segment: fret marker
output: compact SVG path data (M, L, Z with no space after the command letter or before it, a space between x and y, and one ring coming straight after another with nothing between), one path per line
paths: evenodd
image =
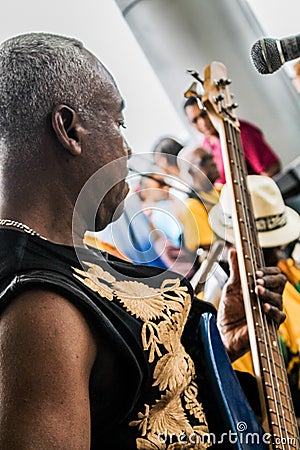
M275 341L273 341L273 345L276 347L277 346L277 342Z

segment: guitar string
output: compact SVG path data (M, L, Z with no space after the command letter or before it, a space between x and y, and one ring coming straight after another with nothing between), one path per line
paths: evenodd
M255 269L264 265L262 252L259 249L257 238L255 231L255 224L253 217L252 209L248 192L242 185L242 181L238 185L240 192L240 196L242 200L243 212L243 218L244 232L248 239L248 244L247 253L249 253L250 259L248 263L250 262L253 277L253 281L255 278ZM267 347L261 352L260 350L260 357L261 363L263 366L262 358L265 352L267 366L273 393L272 399L276 398L275 408L275 412L277 416L277 421L275 421L281 425L280 412L284 417L284 408L278 391L276 391L276 382L273 375L276 371L276 352L272 344L273 339L271 339L270 330L264 318L266 316L262 312L260 302L258 302L259 308L260 324L264 323L264 327L262 330L266 339ZM240 170L244 165L244 159L241 150L238 154L240 162ZM269 404L269 416L272 420L272 414L270 406ZM281 426L278 428L281 439L282 437ZM244 175L245 175L246 169L244 166ZM264 373L264 378L266 378L266 373ZM254 232L251 236L251 230ZM245 176L244 177L244 182L246 182ZM256 263L260 262L260 266Z
M266 330L268 330L271 322L271 331L274 340L271 343L271 353L277 357L274 364L275 374L277 374L276 363L279 368L280 379L284 394L280 396L281 403L280 403L282 414L282 418L281 422L287 434L287 425L289 424L289 431L294 436L298 436L298 428L295 415L287 374L285 367L285 363L279 342L278 331L277 326L273 320L270 321L263 312L263 318ZM250 216L252 223L252 229L256 231L256 226L254 218L251 200L248 190L246 190L245 195L248 205L248 210L251 212ZM257 250L257 261L262 266L264 263L263 253L258 241L258 237L255 232L256 244L253 251ZM245 158L241 152L241 162L244 167L244 172L246 172ZM239 148L242 149L242 144L240 136L238 134ZM272 345L275 340L276 348ZM270 334L267 335L270 339ZM284 397L285 402L282 401Z
M276 401L275 403L279 422L282 426L278 428L281 435L282 427L288 436L287 423L287 415L290 415L289 423L293 425L295 422L292 417L292 412L288 406L288 400L291 401L289 389L287 392L288 385L285 381L286 373L284 370L284 363L278 341L277 329L274 321L271 321L271 330L269 330L269 324L265 314L261 310L260 302L258 302L258 309L261 321L264 321L265 331L271 331L272 339L269 332L265 333L269 344L266 348L267 360L270 376L279 373L275 365L279 366L281 378L280 379L283 385L284 395L287 402L283 403L277 386L278 395L276 395L276 386L274 389L274 382L272 377L272 382L273 398L279 398L279 409ZM237 172L241 169L245 180L241 180L237 184L242 202L242 207L244 231L247 236L248 248L250 255L250 263L252 267L252 271L253 281L255 278L255 268L264 265L262 251L259 245L256 233L253 244L253 236L250 236L250 230L256 231L256 229L250 197L248 190L242 187L242 181L246 182L246 169L241 140L239 133L238 136L235 129L232 125L229 127L231 140L236 148L234 152L237 156L237 164L241 167L236 167ZM235 177L238 182L238 172ZM275 340L276 348L272 345ZM246 225L249 221L250 229ZM273 366L273 371L271 371L271 363ZM280 408L282 420L281 420L279 410ZM281 440L283 443L283 436L281 436ZM244 209L247 208L248 212Z
M232 160L235 161L236 167L232 167L238 172L234 174L234 189L239 192L239 197L241 200L239 219L243 221L239 223L239 225L241 236L247 239L248 247L247 251L249 259L247 262L247 255L245 255L246 263L250 263L252 272L250 273L253 278L253 282L255 279L255 272L257 265L258 256L263 259L257 249L257 255L254 248L259 249L256 241L253 247L253 236L250 236L250 229L255 230L253 221L250 220L250 227L247 226L252 215L249 213L251 212L248 195L248 191L242 185L247 183L246 176L246 169L243 156L242 148L236 138L236 130L233 126L229 124L229 132L232 149L233 151ZM266 347L267 364L270 374L273 373L271 369L272 364L275 371L275 360L272 346L268 347ZM261 310L260 302L257 302L258 310L260 315L261 323L264 315ZM265 328L265 335L270 345L270 336L267 332L268 328ZM279 408L278 407L277 402L275 402L278 420L280 420ZM284 413L281 400L279 397L279 405L282 413ZM272 386L273 394L277 397L275 393L273 378L272 379ZM238 177L241 171L243 176L239 178ZM244 209L248 207L248 212ZM237 159L233 157L237 155ZM245 243L241 245L245 247ZM244 229L242 231L242 224ZM281 433L281 426L280 428L279 427Z
M244 228L248 245L247 251L250 257L249 262L251 266L251 272L254 283L256 276L256 269L264 265L262 252L259 251L256 233L255 232L255 224L253 218L252 209L250 204L250 200L247 195L248 191L244 189L240 182L238 185L240 192L240 197L242 201L242 208ZM235 143L237 147L236 151L238 158L239 170L243 170L244 179L244 183L246 183L246 169L243 156L239 142ZM272 372L271 367L274 362L274 355L272 346L268 345L265 350L266 352L268 369L271 374ZM264 315L262 311L260 302L257 301L260 323L263 323L263 319ZM268 328L264 327L262 331L265 337L264 341L270 343L270 337L267 332ZM274 385L272 382L272 389ZM251 236L251 230L253 231ZM273 393L275 394L274 388ZM245 210L246 207L248 211Z
M249 254L251 267L252 273L251 273L253 280L254 285L255 277L254 258L253 251L250 247L249 249ZM238 153L236 159L231 153L231 162L236 164L236 171L243 169L243 164L241 164L241 159ZM232 133L232 129L228 124L227 128L229 129L228 134L230 137L230 143L229 148L235 145L238 147L236 144L236 133ZM247 236L240 236L245 238L248 244L251 242L249 234L249 230L246 226L243 232ZM241 207L243 207L245 204L244 194L242 189L240 189L239 196L241 200ZM234 185L234 189L237 189L237 187L240 187L240 183L237 182L239 178L237 172L233 177L235 181ZM260 318L262 318L261 310L261 306L258 302L257 306ZM270 372L270 356L269 356L267 360ZM245 241L242 245L243 249L243 253L245 253ZM245 217L242 218L245 224ZM263 335L265 334L263 328L262 330ZM244 211L242 208L242 213L244 213ZM268 352L268 349L265 350ZM233 166L233 164L230 165ZM245 176L245 170L244 173ZM266 339L263 340L266 341Z
M247 237L248 246L247 250L250 258L247 262L250 262L252 272L253 280L255 280L255 272L259 262L261 267L264 265L262 252L258 244L257 236L255 232L255 222L253 216L253 212L251 204L251 200L247 189L243 187L243 181L246 183L246 169L241 142L236 141L236 133L233 133L233 128L231 128L232 141L234 141L236 148L235 155L237 153L239 169L237 172L243 171L244 180L238 180L237 187L239 190L240 197L242 200L242 207L244 231ZM277 418L277 422L281 424L280 411L284 418L284 409L280 395L275 385L273 376L276 372L276 352L274 348L272 344L269 327L265 320L265 314L262 312L260 302L257 302L258 309L260 317L260 324L264 323L263 331L267 342L267 347L265 347L266 356L266 360L271 381L273 394L273 398L278 399L278 405L275 401L275 406ZM279 430L282 439L283 438L280 425ZM269 411L270 416L272 416L271 412ZM249 209L247 212L245 208ZM251 236L251 230L253 231Z

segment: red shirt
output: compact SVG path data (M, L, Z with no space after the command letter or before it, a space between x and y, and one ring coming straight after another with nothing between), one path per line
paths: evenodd
M243 120L239 120L240 126L241 141L243 146L248 174L260 174L273 164L279 162L279 158L275 154L271 148L266 142L262 133L257 127ZM220 173L220 178L215 182L224 184L227 181L225 180L224 167L222 157L221 144L219 139L216 139L215 143L210 143L207 137L205 137L202 144L203 148L212 152L213 155Z

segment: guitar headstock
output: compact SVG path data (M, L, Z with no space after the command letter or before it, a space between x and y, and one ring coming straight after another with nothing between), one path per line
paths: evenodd
M229 88L231 81L228 77L226 68L221 62L213 62L204 68L204 74L202 102L209 114L210 118L217 130L221 122L225 119L234 125L238 125L238 121L235 113L235 109L238 105L233 102L233 95L230 93Z
M230 93L229 88L231 81L227 76L227 71L225 66L219 62L213 62L204 68L204 80L202 80L197 72L190 70L189 73L202 84L203 92L198 98L200 98L203 105L206 109L213 124L217 131L222 125L224 120L229 121L233 126L238 126L238 121L234 111L238 105L232 101L233 95Z

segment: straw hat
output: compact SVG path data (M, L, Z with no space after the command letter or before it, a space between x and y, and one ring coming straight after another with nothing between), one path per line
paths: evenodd
M298 213L285 205L280 191L274 180L268 177L257 175L249 175L246 179L252 202L253 208L259 240L261 247L273 247L285 245L297 239L300 233L300 219ZM218 236L232 243L235 242L232 220L233 201L230 195L227 185L223 186L220 197L220 202L211 210L209 215L211 227Z

